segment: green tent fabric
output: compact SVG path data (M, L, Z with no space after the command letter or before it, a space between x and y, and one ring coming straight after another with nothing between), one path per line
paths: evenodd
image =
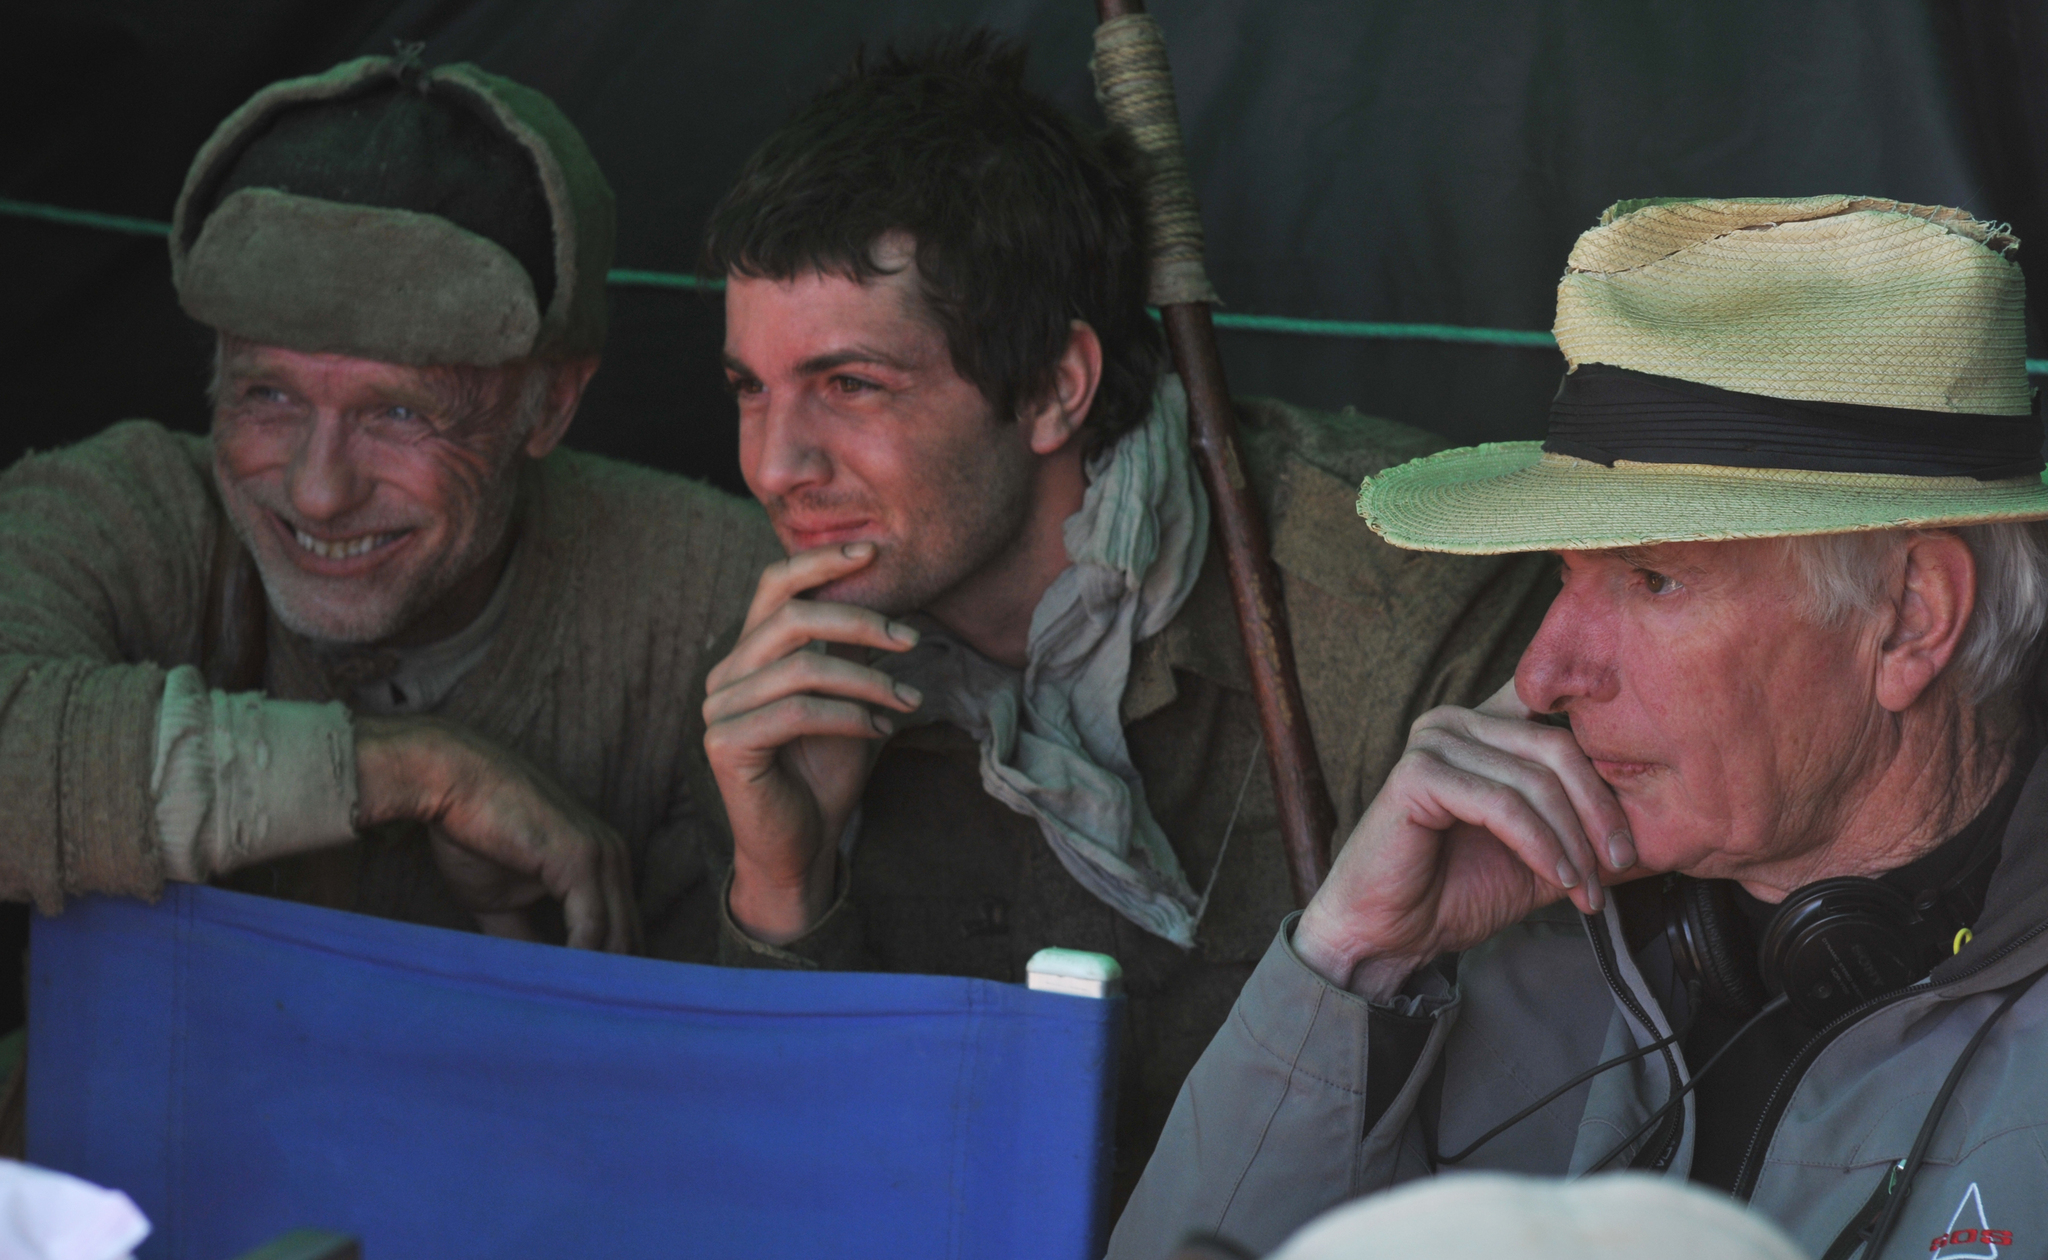
M1836 190L1966 206L2030 236L2048 206L2048 77L2023 72L2048 62L2048 8L2039 0L1874 0L1853 7L1810 0L1584 5L1555 0L1458 0L1422 7L1381 0L1159 0L1208 233L1212 274L1232 313L1545 330L1565 249L1609 202L1649 194L1784 195ZM420 39L429 63L468 59L549 92L586 134L619 195L622 267L689 271L704 215L758 139L861 43L909 39L950 24L982 21L1030 41L1037 84L1076 110L1094 110L1086 66L1093 7L1079 0L883 0L879 3L662 4L646 0L288 0L254 10L216 0L135 9L91 0L11 16L10 161L0 162L0 196L162 220L192 152L216 122L263 82ZM0 225L0 260L11 280L0 343L11 386L0 412L0 460L78 437L126 414L200 427L206 339L176 311L158 243L12 220ZM1230 329L1223 348L1237 391L1379 412L1467 441L1535 435L1560 368L1552 351L1420 342L1361 342ZM718 297L638 286L614 290L612 343L572 443L737 484L731 414L718 374Z

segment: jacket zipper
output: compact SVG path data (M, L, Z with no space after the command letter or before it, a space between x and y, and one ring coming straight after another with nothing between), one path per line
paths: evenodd
M1654 1041L1660 1036L1655 1023L1634 995L1620 979L1613 961L1612 944L1607 935L1606 921L1603 916L1583 915L1603 977L1611 990ZM1684 1109L1675 1107L1660 1129L1665 1135L1657 1156L1648 1167L1657 1171L1663 1171L1675 1156L1683 1133ZM1662 1052L1670 1078L1670 1089L1673 1094L1682 1086L1675 1056L1668 1045ZM1648 1150L1657 1143L1658 1137L1654 1134L1641 1150ZM1630 1167L1640 1166L1632 1158Z
M1789 1103L1790 1094L1811 1063L1847 1026L1890 1004L1937 987L1925 980L1873 998L1840 1016L1809 1039L1779 1077L1752 1134L1731 1193L1736 1202L1747 1204L1761 1175L1759 1155L1782 1118L1782 1112ZM2048 929L2048 921L2044 921L1969 968L1942 982L1942 989L1962 981L1996 964Z

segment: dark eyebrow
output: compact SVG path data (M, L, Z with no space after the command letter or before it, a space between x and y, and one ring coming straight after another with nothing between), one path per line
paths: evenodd
M752 378L755 374L743 362L729 352L722 352L721 358L725 369Z
M796 366L797 374L803 376L822 374L850 364L870 364L902 372L914 371L914 364L879 350L867 347L855 346L821 355L803 361Z

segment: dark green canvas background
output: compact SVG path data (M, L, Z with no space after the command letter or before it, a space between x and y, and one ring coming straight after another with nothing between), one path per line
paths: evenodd
M2039 2L1890 0L1608 0L1440 0L1160 0L1220 291L1234 311L1331 318L1545 329L1568 244L1612 200L1654 194L1791 195L1841 191L1962 205L2040 233L2048 168L2048 16ZM0 146L0 196L164 219L193 150L223 115L260 84L406 39L425 40L430 61L472 59L552 93L587 135L620 195L622 267L688 269L705 215L752 145L861 41L901 40L955 22L982 21L1030 41L1036 83L1076 109L1093 110L1085 62L1093 11L1086 0L659 0L72 0L3 18L10 65ZM176 311L159 242L0 218L1 458L74 439L126 414L200 427L207 338ZM1225 332L1224 355L1237 390L1380 412L1466 440L1537 435L1560 365L1553 352ZM718 300L673 292L615 289L613 343L572 442L736 485L730 409L718 382Z

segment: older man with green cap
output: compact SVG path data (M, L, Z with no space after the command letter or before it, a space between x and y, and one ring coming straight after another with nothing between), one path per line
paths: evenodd
M170 250L180 303L217 334L210 440L130 420L74 447L26 459L0 477L0 889L52 913L80 892L153 896L165 880L207 881L417 921L627 950L644 919L666 953L708 948L662 935L695 921L684 891L702 882L685 766L703 731L687 692L706 638L743 610L752 572L777 551L759 510L706 487L559 448L604 343L613 195L572 124L541 94L466 64L427 69L411 56L366 58L265 88L223 123L196 158L176 207Z
M1442 452L1370 479L1359 496L1366 523L1397 546L1455 553L1556 552L1563 585L1509 686L1478 708L1427 713L1309 907L1287 923L1189 1080L1110 1248L1113 1260L1152 1260L1196 1228L1266 1248L1333 1203L1438 1172L1479 1169L1559 1176L1632 1168L1719 1187L1781 1225L1807 1255L1995 1257L2048 1235L2048 986L2048 782L2035 677L2048 599L2041 423L2024 368L2022 283L2009 233L1957 211L1849 196L1797 200L1624 202L1578 241L1560 285L1556 331L1568 365L1545 440Z

